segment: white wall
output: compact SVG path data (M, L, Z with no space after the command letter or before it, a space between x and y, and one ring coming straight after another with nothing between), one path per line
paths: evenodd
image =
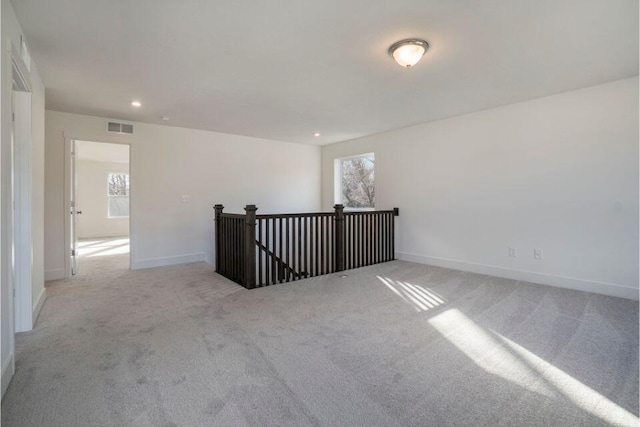
M245 204L257 204L260 213L291 211L316 211L320 205L320 148L206 131L137 123L133 137L116 135L105 132L107 119L52 111L46 111L45 265L49 278L64 274L65 263L64 238L64 177L65 137L102 142L130 142L132 268L142 268L175 263L202 260L212 263L214 259L213 218L213 204L224 203L227 212L242 212ZM181 203L181 195L190 195L190 203Z
M11 59L9 40L19 48L22 31L9 1L2 0L1 11L2 53L0 60L1 66L1 188L2 209L0 213L2 225L0 229L1 287L1 319L2 327L1 352L2 370L2 393L4 393L14 369L13 360L13 314L11 310L11 262L10 239L11 215ZM31 183L32 187L31 214L32 222L31 226L33 267L32 272L32 315L35 320L45 299L43 258L44 184L44 86L37 70L36 64L32 61L30 79L32 90L31 106L32 110L31 124L32 128Z
M327 210L333 203L333 159L361 153L375 152L377 208L399 207L397 256L403 259L494 275L638 299L638 77L430 123L322 147L323 207ZM533 248L543 248L544 260L533 260ZM508 258L508 246L518 247L518 257Z
M129 235L129 218L108 218L108 205L107 182L109 173L116 172L129 172L129 165L125 163L115 163L78 160L76 164L77 168L77 209L83 212L78 217L77 231L79 238L125 236Z

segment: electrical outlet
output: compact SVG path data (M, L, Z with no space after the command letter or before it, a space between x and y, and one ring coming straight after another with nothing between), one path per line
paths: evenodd
M542 260L543 258L543 250L541 249L536 249L538 248L534 249L534 259L538 260Z
M186 194L181 196L181 202L184 203L190 203L190 196Z
M517 257L517 248L513 247L509 247L508 249L508 253L509 257Z

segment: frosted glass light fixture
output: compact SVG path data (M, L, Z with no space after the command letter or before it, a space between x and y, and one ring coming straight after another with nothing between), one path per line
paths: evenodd
M401 67L406 68L410 68L419 62L424 54L428 50L429 45L426 41L419 39L405 39L397 42L390 46L388 52Z

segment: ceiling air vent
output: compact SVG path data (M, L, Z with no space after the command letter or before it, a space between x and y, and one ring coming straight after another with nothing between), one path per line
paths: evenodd
M109 121L108 124L107 129L110 133L111 132L126 134L133 134L133 125L131 124L122 123L114 122Z

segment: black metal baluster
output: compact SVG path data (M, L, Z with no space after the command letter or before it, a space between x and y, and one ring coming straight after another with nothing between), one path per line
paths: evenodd
M352 215L350 215L350 234L351 254L350 269L356 268L355 267L356 246L355 243L355 217L352 213Z
M333 273L332 264L332 247L333 247L332 243L333 229L332 231L333 217L328 215L326 218L326 232L325 236L326 246L326 255L327 273Z
M278 235L278 226L279 218L273 218L273 244L272 242L273 247L272 251L273 267L272 275L274 279L273 284L277 284L279 279L279 273L278 250L278 242L279 244Z
M391 259L395 261L395 223L394 214L390 214L391 230Z
M289 270L289 266L290 260L289 256L290 244L289 238L290 239L289 224L289 220L288 216L285 220L285 269L286 281L289 282L289 275L290 277Z
M324 263L325 259L324 247L325 243L324 238L325 227L324 220L324 216L319 216L318 219L320 223L320 235L318 245L319 243L320 265L319 274L321 275L326 274Z
M284 257L283 250L283 219L284 218L280 217L278 226L279 234L278 257L278 279L279 283L282 283L284 279L283 275L284 271L283 267L283 255Z
M375 251L375 263L379 263L381 259L380 254L380 229L379 218L379 214L375 214L375 234L376 238Z
M298 252L297 261L297 268L298 278L302 277L302 243L301 223L302 217L298 217L297 220L297 224L298 230L297 228L298 239L297 248Z
M269 232L269 219L265 217L265 234L264 245L263 245L266 250L264 251L265 255L265 286L268 286L270 283L270 261L269 254L268 250L270 246L269 243L270 239Z
M389 238L388 243L389 249L389 261L393 260L394 256L392 248L393 248L393 228L392 230L393 224L393 218L392 214L387 214L389 227Z
M370 225L370 214L368 213L366 214L365 215L365 230L366 242L365 261L365 265L370 265L370 248L371 244Z
M356 218L357 223L356 227L357 233L357 255L356 268L358 268L362 266L362 235L361 228L362 216L360 215L356 215L357 220Z
M309 244L308 231L309 220L308 216L305 216L303 221L304 225L304 258L303 256L304 264L304 271L305 271L307 275L306 277L310 277L309 264L308 260L309 256L308 251L309 253L308 242Z
M258 252L257 250L258 256L258 286L262 286L262 272L263 268L262 263L262 253L263 255L262 246L262 220L258 218L257 222L258 228Z

